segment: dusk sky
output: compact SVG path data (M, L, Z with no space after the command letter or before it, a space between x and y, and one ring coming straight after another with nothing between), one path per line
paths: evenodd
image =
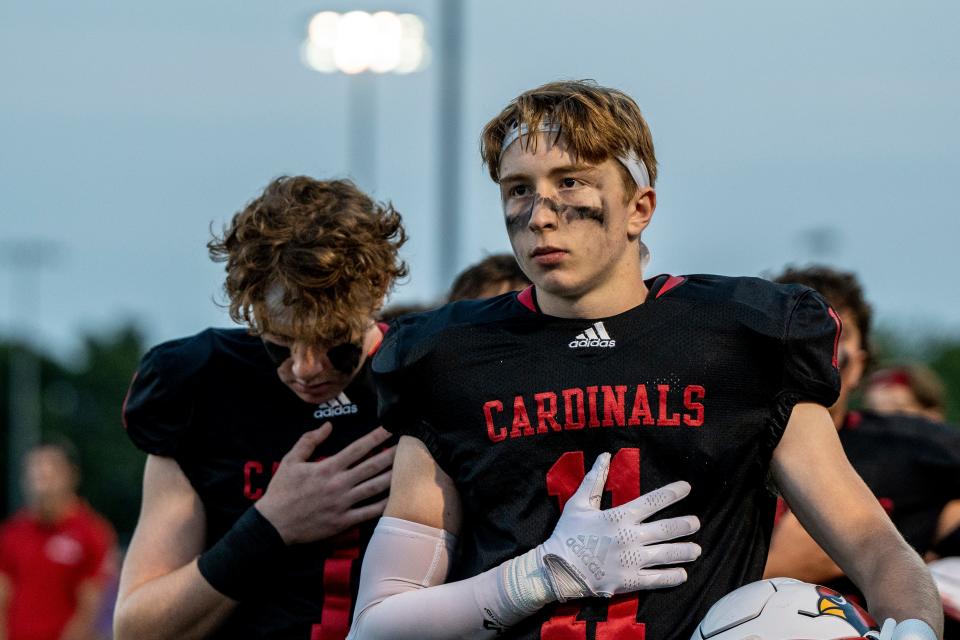
M960 4L946 1L666 2L467 0L464 14L463 71L461 245L458 268L508 247L496 189L479 161L478 138L482 125L520 91L557 78L590 78L635 97L652 127L659 163L658 208L646 240L654 255L648 273L756 275L816 259L858 271L884 325L959 333L960 215L955 189L960 182ZM349 176L348 76L318 74L302 65L298 51L310 16L318 10L407 10L424 16L430 43L436 43L437 0L378 3L214 0L160 2L5 0L0 12L0 334L19 328L36 344L66 358L82 331L103 331L135 320L153 343L230 322L216 304L223 268L208 261L205 245L211 234L277 175ZM393 301L437 298L454 274L436 273L437 219L437 50L432 64L419 73L376 78L375 179L361 184L402 211L411 239L404 251L412 276L396 288ZM46 242L56 259L32 282L10 264L10 242ZM26 306L14 307L18 281L27 284Z

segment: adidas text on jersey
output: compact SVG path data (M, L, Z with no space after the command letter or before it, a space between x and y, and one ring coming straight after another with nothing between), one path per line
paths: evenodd
M317 409L314 413L314 417L318 419L349 415L357 413L358 409L357 405L349 400L345 393L341 392L338 397L319 405Z
M602 347L611 348L616 346L616 342L611 337L606 330L602 321L598 321L577 336L567 345L571 348L596 347Z

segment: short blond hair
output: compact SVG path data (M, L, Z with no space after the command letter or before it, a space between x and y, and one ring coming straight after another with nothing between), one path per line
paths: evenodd
M500 158L504 150L502 146L504 138L514 127L526 125L528 131L536 131L542 122L548 121L559 127L555 138L562 137L575 156L588 162L596 164L635 152L647 167L652 187L657 179L657 164L651 132L636 102L622 91L601 86L590 80L552 82L523 93L510 102L500 113L486 124L481 134L481 154L494 182L499 182ZM627 171L623 169L627 191L632 193L635 184ZM536 136L527 135L517 142L526 145L536 145Z

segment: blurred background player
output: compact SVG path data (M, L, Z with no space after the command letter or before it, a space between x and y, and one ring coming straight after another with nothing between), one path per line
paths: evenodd
M935 422L944 422L946 407L946 394L944 382L931 368L920 363L908 363L885 367L872 373L863 385L862 402L864 408L879 414L891 413L923 416ZM947 505L940 514L934 545L925 555L929 560L949 556L960 556L960 500L955 500Z
M466 268L456 276L447 297L450 302L458 300L487 298L513 291L519 291L530 284L512 254L494 254L483 259L479 262ZM397 303L384 308L377 317L380 321L389 323L403 315L427 311L437 308L438 304L414 303Z
M487 257L462 271L455 279L448 295L448 302L460 300L489 298L513 291L519 291L530 285L530 281L521 269L513 254L495 254Z
M368 377L369 356L382 340L382 328L372 320L391 286L406 270L397 253L405 238L399 214L389 205L377 204L348 181L321 181L306 177L284 177L270 183L209 246L212 259L227 263L225 289L232 319L247 324L246 329L212 329L153 348L144 357L129 390L124 412L128 436L149 455L145 466L142 511L123 566L115 622L117 638L278 638L332 640L347 634L361 555L373 521L383 511L393 448L379 451L389 435L378 427L375 394Z
M50 440L31 449L26 457L24 467L24 487L27 506L0 526L0 640L93 640L100 637L96 625L105 589L115 574L115 535L110 524L77 495L80 474L74 446L66 440Z
M802 284L818 290L838 312L844 324L838 348L842 386L838 401L829 408L842 445L851 464L864 480L908 543L921 555L931 550L943 532L938 533L938 522L945 508L960 496L960 431L918 415L849 410L850 396L860 383L870 358L870 338L872 311L854 274L822 266L789 268L776 278L776 282ZM793 514L788 512L779 519L772 539L765 577L790 577L831 587L843 593L863 598L843 572L810 537ZM824 475L825 490L829 489L830 470L820 470Z
M933 370L923 364L911 363L882 368L870 375L863 386L863 408L879 413L900 413L923 416L935 421L943 422L945 415L945 385Z

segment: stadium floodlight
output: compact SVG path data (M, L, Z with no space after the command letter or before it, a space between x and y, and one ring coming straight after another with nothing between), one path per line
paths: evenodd
M348 156L351 178L363 188L373 192L376 177L377 123L377 75L386 73L409 74L424 69L431 60L431 48L426 39L424 23L419 16L408 13L350 11L345 13L322 11L309 18L307 36L300 48L300 59L307 68L323 73L341 73L353 76L346 81L348 106ZM444 279L441 289L446 287L445 279L453 272L460 253L458 243L460 224L457 217L459 193L459 147L456 140L461 116L462 18L464 0L442 0L438 5L436 29L439 89L438 146L438 207L441 232L437 234L440 260L439 277Z
M316 13L310 20L307 31L308 35L301 47L301 56L305 65L318 72L356 74L364 72L407 74L422 69L428 62L430 50L426 41L423 21L414 14L400 14L384 11L373 13L354 11L342 14L330 11Z

